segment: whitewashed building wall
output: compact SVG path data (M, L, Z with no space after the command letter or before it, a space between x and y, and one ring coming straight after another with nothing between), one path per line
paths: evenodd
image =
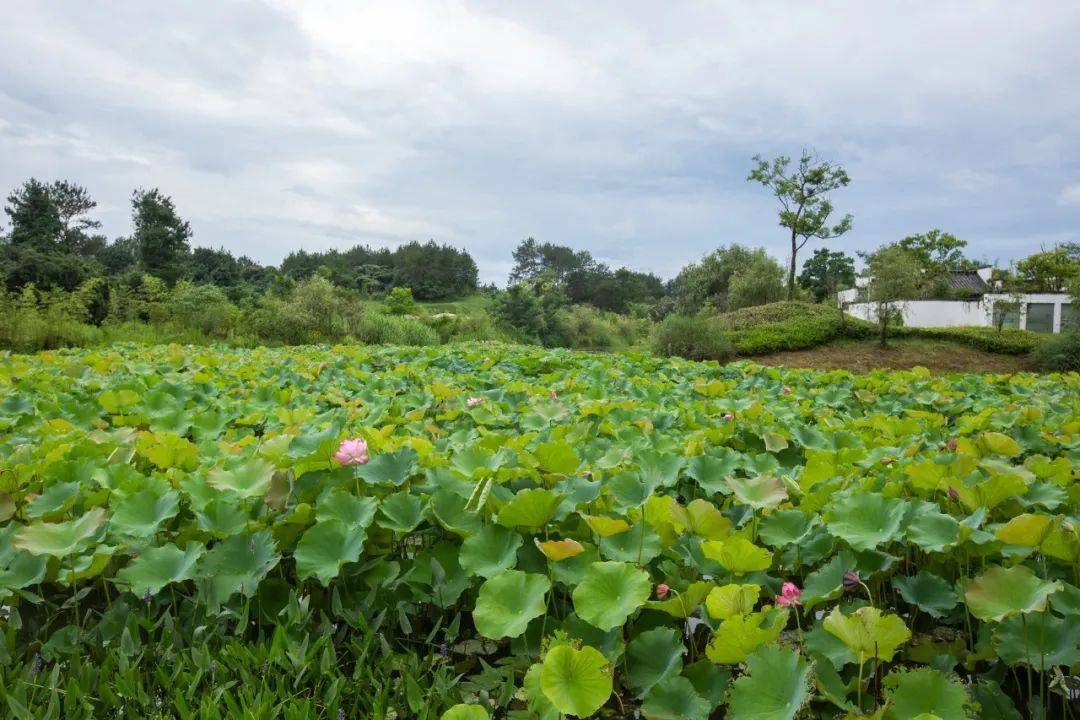
M914 300L895 304L902 310L904 325L915 327L993 326L993 304L997 301L1009 301L1015 297L1005 294L988 294L977 300ZM1064 314L1070 307L1070 296L1064 293L1030 293L1019 296L1021 307L1019 327L1027 330L1027 309L1030 304L1053 304L1052 332L1057 333L1061 331ZM852 316L871 321L877 321L876 305L865 302L856 302L858 289L850 289L838 293L838 300Z

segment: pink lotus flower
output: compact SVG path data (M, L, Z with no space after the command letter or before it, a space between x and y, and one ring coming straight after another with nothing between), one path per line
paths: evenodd
M482 404L483 399L479 397L469 397L466 401L467 407L472 408Z
M782 607L788 607L801 604L801 591L798 586L791 582L784 582L782 588L781 592L777 599L777 603Z
M736 418L733 412L728 412L722 417L726 421L732 421Z
M337 451L332 457L343 466L354 465L361 465L366 464L369 460L368 450L366 442L360 438L342 440Z
M549 391L549 395L551 399L557 399L558 397L557 393L554 389Z
M663 600L668 594L671 588L666 584L661 583L655 586L655 594L658 599Z
M788 395L792 393L792 389L788 386L787 387L786 385L781 388L780 393L782 395Z

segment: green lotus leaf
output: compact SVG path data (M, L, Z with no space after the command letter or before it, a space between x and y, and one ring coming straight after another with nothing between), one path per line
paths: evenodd
M752 478L729 477L727 481L732 492L739 501L756 509L771 508L775 507L787 499L787 490L782 480L770 475L759 475Z
M691 681L681 676L671 676L651 688L642 705L641 711L646 720L708 720L712 707L706 699L699 695Z
M713 663L734 665L744 662L751 653L763 644L776 642L788 621L788 611L774 608L766 608L761 611L743 615L734 616L722 622L717 628L706 650L706 655Z
M728 720L793 720L810 698L809 690L811 667L795 650L774 646L766 646L751 654L746 660L746 673L734 682L731 689Z
M886 713L887 720L916 720L927 715L943 718L968 718L966 707L970 701L965 686L952 680L939 670L927 667L913 670L899 669L887 675L884 682L886 698L890 701L890 706Z
M630 686L636 690L639 698L644 698L656 684L669 677L679 675L682 669L685 649L679 632L673 629L661 627L641 632L629 642L626 649L628 672L626 679Z
M222 538L234 535L244 530L247 524L247 514L237 506L235 499L223 497L210 501L202 510L194 513L198 527L206 532Z
M484 524L480 516L466 507L466 499L447 489L441 489L431 496L431 509L437 521L446 529L458 535L466 537L480 530Z
M550 588L550 582L546 576L513 570L507 570L487 580L481 585L473 616L477 630L487 638L520 637L531 620L544 614L546 610L546 595Z
M1053 517L1026 513L1012 518L1004 525L995 530L995 536L1003 543L1033 548L1041 546L1048 537L1053 527Z
M941 513L939 507L934 503L921 503L913 506L909 513L911 519L908 523L905 532L906 538L922 549L928 552L940 552L951 546L955 545L959 540L960 524L953 516Z
M739 467L739 455L730 449L727 454L721 457L710 455L701 455L690 458L687 463L687 474L697 482L698 486L710 494L715 493L731 494L731 490L726 479Z
M972 692L974 700L978 703L980 710L980 720L1024 720L1013 702L1003 691L1000 684L992 680L980 680L972 684Z
M684 619L693 615L715 586L710 582L701 581L692 583L683 592L675 591L671 592L666 600L651 600L646 603L647 608L665 613L676 618Z
M817 523L817 518L797 509L776 510L762 521L759 530L759 536L764 543L774 548L779 548L798 542L804 538L807 534Z
M275 471L275 466L271 463L260 458L253 457L228 463L223 467L212 469L207 475L207 482L216 489L230 492L241 498L257 497L264 495L269 488Z
M1017 565L1008 569L998 566L993 566L969 582L965 591L965 599L969 612L981 620L1000 621L1009 616L1033 612L1040 612L1045 609L1048 597L1064 587L1060 581L1047 582L1039 579L1031 569L1023 565Z
M471 704L456 704L440 716L440 720L489 720L490 716L485 708L479 705Z
M97 397L98 401L101 405L109 414L114 415L127 414L137 405L140 399L140 395L133 390L125 388L106 391Z
M414 449L405 447L392 453L384 453L373 456L367 464L353 467L355 474L366 482L375 485L399 487L405 483L417 471L418 455Z
M47 562L45 556L37 556L23 550L19 550L12 544L12 540L19 528L16 524L11 524L4 528L0 528L0 590L17 590L39 582L45 577ZM7 597L6 593L0 591L0 598Z
M36 497L26 505L25 512L26 517L34 519L66 511L73 505L78 495L80 487L78 481L68 483L55 483L45 488L41 494Z
M172 490L161 493L153 489L148 489L133 494L123 500L116 508L110 520L110 529L124 535L144 538L152 536L159 531L163 523L176 516L179 510L179 494Z
M551 519L564 496L555 493L545 488L532 488L518 491L510 501L498 511L497 522L501 525L508 528L521 527L534 529L542 527Z
M193 443L175 433L167 432L157 432L153 433L141 433L135 446L138 453L149 460L157 467L162 470L177 468L189 471L194 470L198 464L198 449Z
M615 561L648 564L661 553L661 540L657 532L648 523L638 523L627 532L621 533L601 540L598 547L600 552L606 559Z
M886 497L877 493L864 492L849 495L833 505L827 525L830 533L846 541L855 550L871 550L882 544L896 539L899 535L907 506L904 501Z
M561 720L561 714L551 703L543 692L540 681L542 669L542 664L538 662L530 666L525 674L523 685L527 701L527 706L532 718L539 720Z
M987 479L980 479L972 485L961 484L956 487L960 502L970 510L975 510L980 507L991 510L1012 497L1023 495L1027 489L1027 485L1021 477L1013 475L996 474Z
M915 576L907 577L894 577L891 582L905 601L936 618L940 618L957 606L959 602L959 597L953 589L951 584L942 578L927 571L919 571Z
M713 588L706 599L706 607L710 616L716 619L724 620L751 613L758 600L761 588L755 584L730 584Z
M554 442L543 443L537 446L533 453L537 460L542 471L560 475L568 475L576 471L582 461L567 441L552 441Z
M260 582L280 560L275 543L269 531L260 531L252 535L244 534L235 535L217 544L203 555L197 566L197 580L203 600L209 607L216 610L236 593L248 598L255 594Z
M538 538L534 538L534 544L543 554L549 561L557 562L574 557L581 554L585 551L585 547L579 542L573 539L567 538L556 540L550 540L541 542Z
M540 671L540 685L543 693L550 703L561 713L578 717L590 716L603 706L612 693L613 682L608 660L595 648L586 645L579 650L566 645L557 645L549 650L545 656Z
M145 550L118 571L117 577L132 593L141 598L147 593L155 596L167 585L193 579L195 575L196 564L206 550L201 543L190 541L184 550L171 543L159 547L149 548Z
M465 539L461 546L460 561L461 567L470 574L491 578L506 570L514 567L517 563L517 552L523 541L519 534L501 526L486 526L477 533Z
M980 437L980 441L983 447L988 451L995 454L1011 457L1018 455L1021 451L1020 447L1014 439L1000 432L984 432Z
M20 528L12 540L12 545L16 548L26 551L34 555L47 555L60 558L66 558L76 553L96 532L105 520L105 511L101 508L92 508L75 520L53 523L35 523Z
M602 630L609 630L623 624L632 613L644 605L650 594L652 585L648 573L628 563L613 561L594 562L589 568L580 584L573 591L572 598L576 614L587 622Z
M761 437L767 451L771 453L777 453L789 447L789 442L784 436L774 432L765 432Z
M883 614L881 610L871 607L862 607L850 615L845 615L839 608L835 608L823 621L823 627L830 633L837 637L862 660L875 657L886 662L891 661L898 647L911 638L911 632L900 616Z
M647 478L636 472L624 472L617 475L606 484L616 502L616 508L622 512L630 508L638 508L646 502L655 492L659 486L659 480L655 477Z
M856 569L856 558L850 551L844 550L833 557L823 566L808 575L803 588L802 599L803 605L808 611L818 604L836 599L844 592L843 583L844 572Z
M685 667L682 674L690 681L698 695L707 701L712 709L720 705L731 679L731 673L728 669L720 667L705 658Z
M808 631L804 633L804 644L807 654L827 661L838 671L843 670L845 665L857 663L858 657L842 640L829 632L818 622Z
M702 551L707 558L715 560L728 570L737 575L766 570L771 566L773 558L771 552L754 544L741 536L734 536L723 541L706 541L701 544Z
M317 521L332 520L338 520L348 526L367 529L376 515L377 503L374 498L357 496L345 490L337 489L323 495L319 500L316 509L316 517Z
M381 516L376 522L380 527L400 533L410 533L423 521L423 502L419 497L404 491L386 496L379 504L379 511Z
M732 524L730 520L722 514L720 510L710 502L702 499L694 499L686 507L687 530L695 535L708 539L716 540L727 537L731 533Z
M1080 623L1067 619L1062 619L1050 613L1034 613L1023 615L1014 615L1001 622L993 631L993 647L999 658L1009 665L1024 663L1039 671L1057 665L1072 666L1080 661Z
M297 576L301 580L314 575L323 586L328 586L330 581L338 575L343 565L358 561L366 535L365 529L359 525L351 525L335 518L321 520L307 530L300 539L293 555L296 564Z

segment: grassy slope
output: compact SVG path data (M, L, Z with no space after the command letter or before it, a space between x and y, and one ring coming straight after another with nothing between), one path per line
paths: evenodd
M902 370L922 366L936 372L984 372L1007 373L1032 370L1032 365L1025 357L988 352L962 345L954 341L919 338L902 338L891 341L888 348L882 349L873 340L841 340L810 349L778 352L752 358L756 362L767 365L782 365L790 367L868 371L879 368Z

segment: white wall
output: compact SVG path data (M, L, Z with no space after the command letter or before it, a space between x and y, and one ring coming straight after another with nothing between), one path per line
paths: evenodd
M1010 301L1015 297L1004 294L988 294L977 300L924 300L906 301L895 305L902 310L905 325L915 327L987 326L992 326L992 307L996 300ZM1021 305L1020 328L1026 329L1026 310L1029 303L1054 303L1053 332L1061 332L1062 305L1070 302L1069 295L1062 293L1031 293L1018 296ZM848 303L845 310L852 316L871 321L877 321L876 305L870 303L852 303L845 298L852 296L850 291L843 291L837 295L840 303Z

